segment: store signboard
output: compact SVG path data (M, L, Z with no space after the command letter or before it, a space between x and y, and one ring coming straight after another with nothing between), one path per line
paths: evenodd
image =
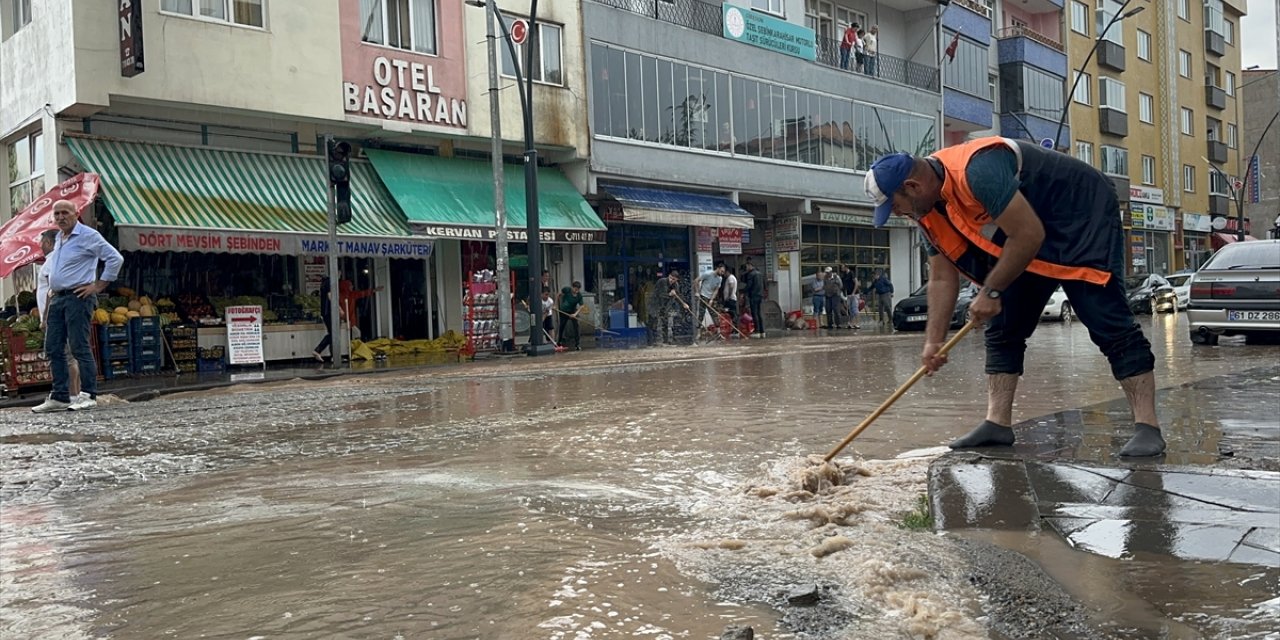
M723 37L779 53L811 61L816 60L816 37L813 29L788 22L765 13L738 6L726 2L722 6Z
M775 252L800 251L801 225L801 217L797 215L787 215L778 217L775 226Z
M496 228L429 223L431 224L412 224L414 231L428 237L439 239L458 239L488 241L496 241L497 233ZM548 229L542 228L539 234L542 242L564 243L601 244L606 242L606 228L582 230ZM507 229L508 242L528 242L528 233L526 229Z
M1130 201L1136 201L1157 204L1164 204L1163 190L1159 189L1131 185L1129 190L1130 194Z
M696 252L711 252L713 248L713 238L715 229L707 227L698 227L696 230Z
M328 254L328 240L324 236L252 231L198 230L169 229L133 226L119 226L120 250L158 252L192 252L305 256L324 256ZM337 245L339 255L354 257L381 257L425 259L430 255L434 240L425 238L363 238L340 235Z
M263 308L259 306L229 306L225 308L225 314L227 333L228 363L232 365L261 364L265 362L264 357L262 324Z
M777 254L775 247L776 243L773 229L764 229L765 260L765 275L766 281L771 281L775 279L775 269Z
M738 255L742 254L743 239L743 229L719 228L718 239L720 249L720 253L728 255Z
M1204 214L1188 213L1183 213L1183 227L1185 231L1204 233L1209 233L1212 229L1210 216Z
M1172 231L1175 226L1174 215L1170 210L1163 206L1134 202L1132 206L1132 226L1135 228L1155 230Z

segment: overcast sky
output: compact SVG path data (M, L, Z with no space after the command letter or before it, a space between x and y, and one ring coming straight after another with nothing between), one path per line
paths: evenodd
M1280 5L1280 0L1249 0L1247 7L1249 13L1241 19L1241 41L1242 69L1255 65L1265 69L1277 69L1277 5Z

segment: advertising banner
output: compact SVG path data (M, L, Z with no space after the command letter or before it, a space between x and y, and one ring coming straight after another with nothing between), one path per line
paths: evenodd
M722 5L723 19L723 37L779 53L811 61L816 61L816 37L812 29L791 23L764 13L726 3Z

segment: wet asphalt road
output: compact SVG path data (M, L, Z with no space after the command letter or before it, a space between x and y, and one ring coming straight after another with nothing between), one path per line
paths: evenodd
M715 636L728 621L747 621L772 639L793 633L762 603L726 601L656 550L664 539L699 527L696 505L710 501L780 458L826 451L917 368L920 336L864 333L854 338L765 340L744 345L562 354L548 360L477 364L443 370L244 387L100 408L90 413L36 416L23 409L0 412L0 587L0 625L22 637L320 637L506 638L510 637ZM981 420L984 405L980 339L961 344L944 373L924 381L856 442L850 450L872 459L943 443ZM1081 324L1043 325L1033 341L1014 416L1018 421L1122 396ZM1216 348L1191 348L1180 315L1143 319L1157 354L1158 384L1163 387L1272 364L1280 359L1280 347L1225 343ZM1237 399L1259 406L1257 438L1274 439L1274 395Z

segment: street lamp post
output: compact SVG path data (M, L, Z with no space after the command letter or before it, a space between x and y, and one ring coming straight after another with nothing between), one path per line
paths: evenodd
M1073 101L1074 94L1088 64L1094 55L1112 26L1119 21L1133 16L1145 10L1146 6L1139 6L1127 12L1123 11L1133 0L1125 0L1116 13L1100 32L1095 40L1091 49L1080 68L1067 95L1054 138L1055 149L1059 143L1061 132L1067 119L1069 108Z
M523 119L525 144L525 174L527 241L528 250L530 334L527 350L529 356L554 354L554 345L545 343L541 332L536 330L540 323L542 313L541 280L541 245L537 189L537 155L533 135L533 79L524 73L510 33L494 0L467 0L468 5L488 7L487 19L496 22L501 28L513 64ZM532 71L533 51L538 45L537 12L538 0L531 0L527 39L525 44L524 69ZM496 59L491 58L490 63L496 74Z
M1240 177L1241 186L1237 189L1230 177L1225 174L1222 170L1215 166L1206 158L1202 157L1213 171L1217 173L1232 189L1231 195L1237 207L1237 239L1243 241L1247 235L1245 229L1245 194L1249 186L1249 181L1252 171L1245 171L1244 175ZM1280 115L1280 111L1272 115L1272 117L1260 136L1252 152L1249 157L1251 158L1256 155L1267 133L1276 120Z

